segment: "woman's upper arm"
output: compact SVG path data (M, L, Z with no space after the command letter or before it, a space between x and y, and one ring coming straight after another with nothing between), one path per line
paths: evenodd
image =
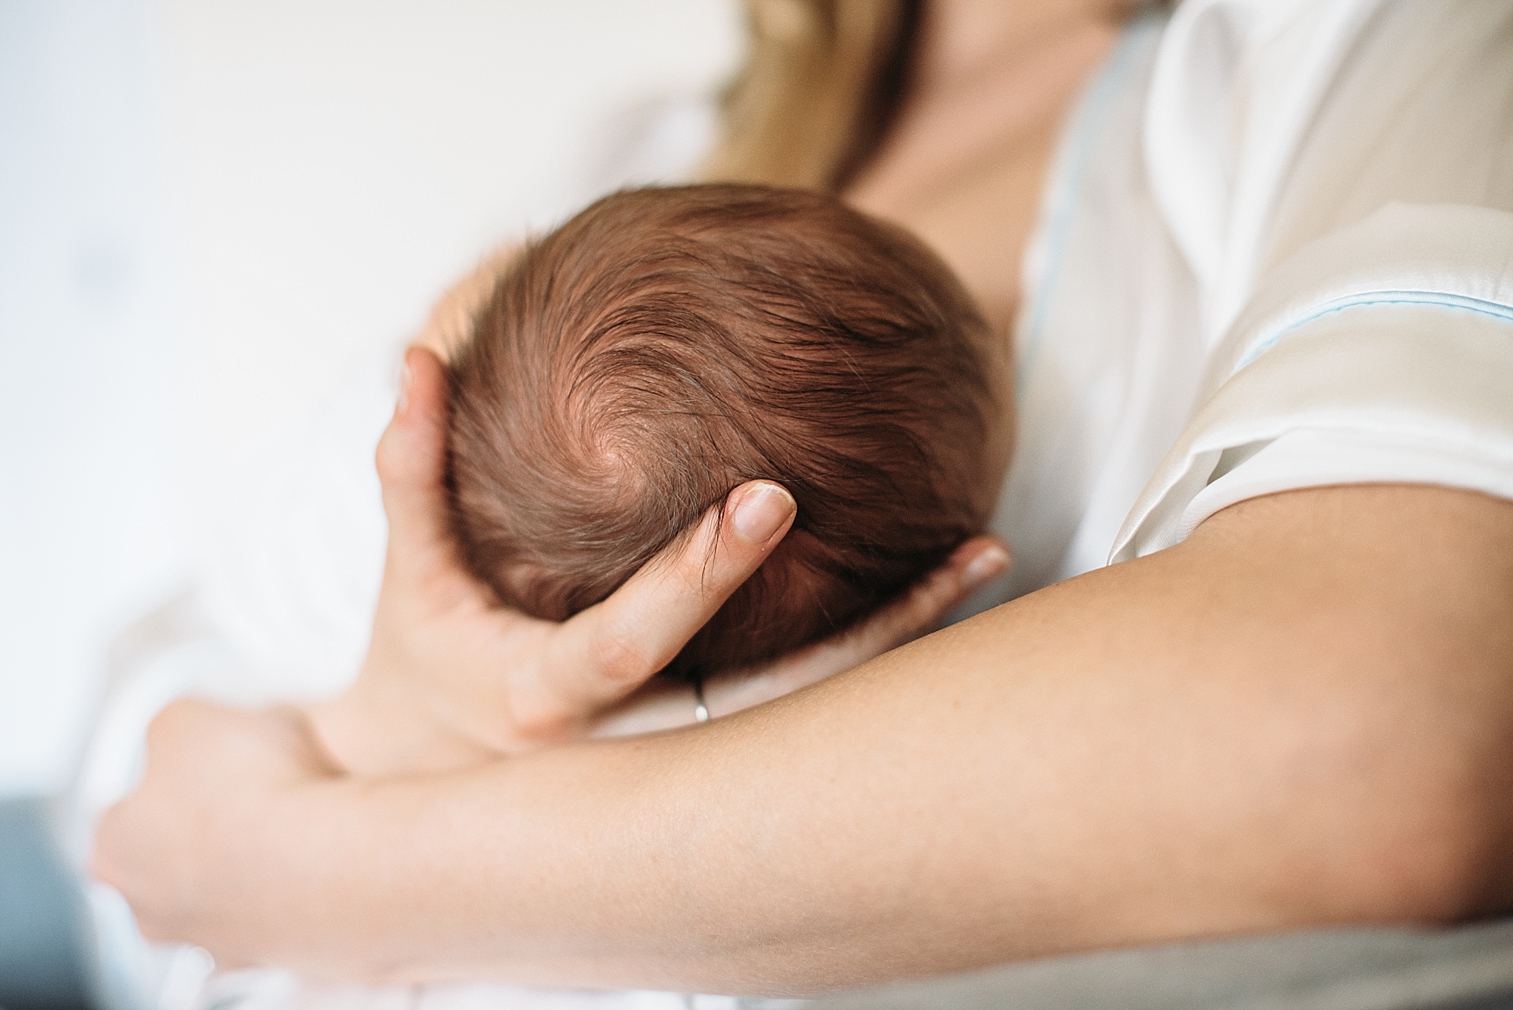
M294 938L306 913L325 930L289 956L385 965L392 977L491 976L515 981L759 992L798 992L985 965L1027 955L1324 923L1438 921L1505 907L1513 895L1513 813L1506 773L1513 751L1513 504L1475 493L1413 486L1320 488L1255 499L1218 513L1180 545L1038 591L794 695L692 731L555 749L473 771L375 786L320 805L311 817L332 817L329 851L283 873L298 893L280 928ZM331 892L354 895L345 932L330 931Z

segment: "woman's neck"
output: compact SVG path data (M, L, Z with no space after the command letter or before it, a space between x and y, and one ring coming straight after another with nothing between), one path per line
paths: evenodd
M935 0L925 4L915 60L913 82L916 96L963 90L986 79L1004 75L1004 71L1036 52L1092 25L1118 25L1127 19L1134 5L1126 0Z
M925 5L908 92L890 132L870 165L859 175L850 195L863 202L906 198L909 191L929 186L937 177L959 171L963 160L976 160L982 149L1055 123L1109 47L1133 6L1126 0L935 0Z
M874 157L843 195L856 206L909 227L931 244L960 275L997 328L1006 332L1017 298L1018 261L1033 223L1049 155L1070 105L1109 50L1134 6L1127 0L936 0L926 3L908 92L895 122Z

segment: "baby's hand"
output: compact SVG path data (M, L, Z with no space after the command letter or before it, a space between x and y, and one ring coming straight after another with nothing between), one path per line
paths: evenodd
M298 714L287 708L252 711L235 710L195 699L180 699L163 710L150 726L143 779L134 792L103 815L97 830L91 872L127 897L143 935L154 940L189 940L212 949L222 969L278 960L289 951L266 950L252 937L280 937L288 907L265 886L270 876L284 883L311 850L310 836L304 833L310 807L324 807L336 773L323 759Z

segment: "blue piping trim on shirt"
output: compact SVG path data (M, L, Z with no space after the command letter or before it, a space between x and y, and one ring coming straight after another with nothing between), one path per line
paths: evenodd
M1146 15L1130 20L1116 49L1095 82L1074 125L1069 146L1069 169L1063 174L1064 184L1054 186L1054 203L1048 214L1046 273L1034 296L1033 307L1023 338L1023 349L1016 372L1016 391L1021 397L1043 341L1046 317L1059 280L1079 194L1095 143L1115 98L1122 89L1130 72L1140 28L1165 19L1163 15Z
M1407 305L1465 311L1513 323L1513 306L1474 297L1443 292L1392 290L1345 296L1326 304L1313 313L1278 330L1248 350L1229 374L1233 375L1251 363L1277 343L1287 334L1330 315L1355 308L1389 305Z

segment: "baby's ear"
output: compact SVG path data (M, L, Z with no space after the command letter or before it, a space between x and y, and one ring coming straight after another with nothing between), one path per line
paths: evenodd
M486 256L475 269L450 287L435 304L421 333L414 342L431 350L446 363L452 356L472 335L475 319L497 286L500 279L510 270L521 254L522 246L514 243L501 247Z

